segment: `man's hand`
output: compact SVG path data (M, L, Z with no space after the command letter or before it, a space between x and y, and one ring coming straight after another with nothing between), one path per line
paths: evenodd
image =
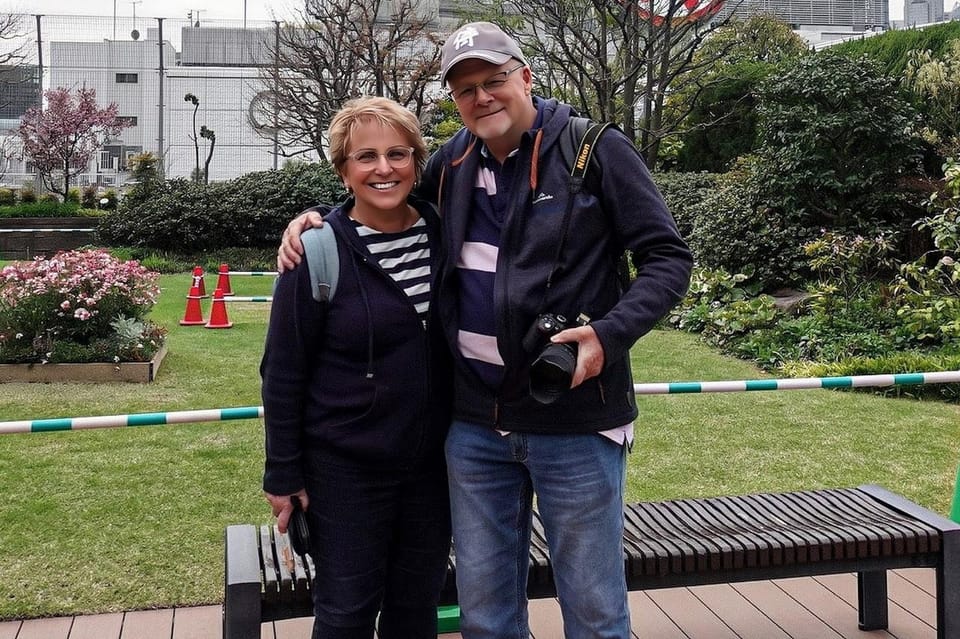
M552 343L570 343L574 342L578 343L577 365L571 383L571 388L577 387L585 380L599 375L603 368L605 357L602 345L593 328L589 325L562 330L550 339Z
M273 514L277 519L277 526L280 533L286 533L290 518L293 512L293 506L291 500L291 496L299 496L303 510L306 511L309 506L309 499L304 488L301 490L291 495L279 496L264 492L265 497L270 504Z
M320 213L315 211L307 211L299 215L290 222L283 232L277 258L277 269L279 273L292 269L299 264L302 258L303 247L299 237L303 232L312 227L322 227L323 219Z

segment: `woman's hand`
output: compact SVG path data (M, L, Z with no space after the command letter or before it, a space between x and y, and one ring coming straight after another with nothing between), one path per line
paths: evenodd
M308 510L309 504L309 499L305 490L304 488L294 494L279 496L264 492L264 496L271 506L272 514L277 518L277 526L280 533L286 533L288 524L293 512L293 506L291 501L291 497L298 496L303 510Z

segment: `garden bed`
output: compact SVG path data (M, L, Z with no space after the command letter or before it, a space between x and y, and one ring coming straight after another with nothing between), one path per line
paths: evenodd
M0 383L23 382L55 383L72 382L102 383L107 382L124 382L145 383L154 381L158 369L166 353L166 346L162 346L150 361L140 362L100 363L58 363L36 364L0 364Z

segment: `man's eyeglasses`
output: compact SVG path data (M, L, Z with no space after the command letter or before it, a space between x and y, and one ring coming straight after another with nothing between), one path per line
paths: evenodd
M381 157L385 158L390 166L395 169L401 169L407 167L411 162L415 149L412 147L397 146L389 148L386 152L382 153L373 149L362 149L346 155L347 158L352 160L357 163L360 167L367 169L371 169L375 167Z
M477 88L482 88L488 94L496 92L504 86L511 74L520 69L524 68L524 63L507 70L492 75L482 82L465 87L451 90L447 93L455 102L469 102L475 99Z

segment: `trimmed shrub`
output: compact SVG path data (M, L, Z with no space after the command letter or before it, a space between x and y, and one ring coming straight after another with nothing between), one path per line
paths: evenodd
M80 205L72 202L60 202L55 199L51 201L46 200L38 202L16 204L12 206L0 206L0 217L5 218L34 217L72 217L80 214Z
M125 198L116 212L102 218L98 231L100 240L105 243L183 252L204 251L208 252L230 247L275 247L283 230L291 218L306 208L321 203L336 203L346 195L342 183L329 165L294 163L280 170L251 173L232 180L205 185L180 179L139 184Z
M761 290L770 291L783 286L795 286L805 281L811 274L802 246L819 235L819 228L804 225L801 213L776 210L764 201L757 184L756 172L761 170L755 158L746 158L732 171L719 177L717 190L700 203L689 208L688 213L693 222L693 229L687 239L699 265L711 269L722 269L730 273L752 273L752 280Z
M680 172L658 172L653 174L653 178L677 224L682 236L687 238L693 230L694 220L691 210L716 192L719 175L713 173L701 172L684 173Z
M16 202L16 195L14 191L10 189L6 188L0 188L0 206L13 206Z
M81 194L81 199L80 201L83 208L88 209L93 209L97 208L97 186L92 184L84 187Z
M117 193L115 189L108 189L99 196L97 204L97 208L107 211L117 210Z

